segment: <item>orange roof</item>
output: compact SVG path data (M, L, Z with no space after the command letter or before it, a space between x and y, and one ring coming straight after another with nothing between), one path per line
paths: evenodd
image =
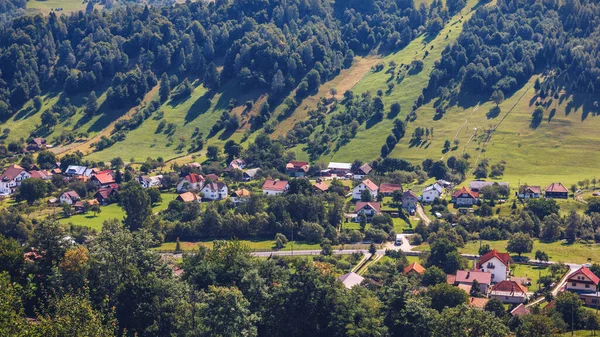
M285 191L288 185L288 182L284 180L277 180L267 179L263 185L261 190L281 191Z
M508 267L508 266L510 262L510 254L506 253L500 253L495 249L481 256L478 263L479 269L482 264L483 264L495 257Z
M469 189L465 187L462 187L461 189L452 194L452 197L455 198L465 193L469 195L473 198L477 198L479 196L477 195Z
M407 274L411 271L415 271L420 274L423 275L424 271L425 273L425 268L417 262L414 262L404 269L404 273Z
M108 184L116 182L115 181L111 174L105 173L99 173L93 176L100 184L104 185Z
M506 292L511 294L522 294L526 295L528 290L525 286L522 285L517 282L508 280L504 280L492 287L492 292Z
M402 190L402 185L398 184L388 184L384 183L380 185L380 193L392 193L397 190Z
M190 183L194 183L203 182L204 180L204 179L201 175L194 173L190 173L184 178Z
M484 298L482 298L470 297L469 304L469 306L481 309L483 309L489 300L490 299Z
M363 181L362 182L369 190L374 191L378 190L378 188L376 184L374 183L369 179L366 179Z
M446 282L451 285L454 285L456 282L456 275L451 274L447 274L446 277Z
M242 198L243 197L248 197L252 194L246 189L239 189L235 191L234 192L235 196Z
M380 213L380 203L378 202L362 202L358 201L360 202L356 202L355 209L355 213L357 213L362 209L368 205L369 206L377 212L375 213Z
M177 199L179 199L184 202L190 202L200 200L200 197L197 195L191 192L187 192L180 194Z
M319 190L325 192L323 191L327 191L329 189L329 185L324 182L319 182L314 184L314 187Z

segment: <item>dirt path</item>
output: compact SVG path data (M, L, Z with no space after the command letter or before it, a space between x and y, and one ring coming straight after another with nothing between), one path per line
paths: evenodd
M416 211L416 213L423 222L427 225L428 225L432 222L431 221L427 216L424 211L421 205L419 204L417 204Z

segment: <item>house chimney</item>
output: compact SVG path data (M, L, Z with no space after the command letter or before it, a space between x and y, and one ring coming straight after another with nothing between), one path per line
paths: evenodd
M470 275L470 271L468 271L466 278L467 279L469 279Z

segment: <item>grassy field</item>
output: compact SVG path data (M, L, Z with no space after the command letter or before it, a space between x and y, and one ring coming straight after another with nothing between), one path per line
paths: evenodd
M52 11L58 8L62 8L63 9L57 13L61 13L67 14L70 12L80 10L85 10L87 3L81 0L47 0L43 1L37 0L28 0L26 7L30 12L41 12L47 14Z
M252 250L265 251L274 250L275 242L274 240L239 240L248 245ZM198 246L212 247L213 243L212 239L207 241L195 242L180 242L182 250L193 250L198 249ZM295 241L293 245L293 250L320 250L321 248L319 244L315 244L299 241ZM176 246L176 242L167 242L154 249L159 250L174 250ZM282 251L292 251L292 242L288 242ZM342 246L334 246L334 249L338 249Z
M531 279L531 285L527 287L530 291L534 291L538 290L538 286L537 282L541 276L550 275L550 273L547 267L540 267L527 265L517 264L511 264L511 272L512 272L511 276L520 277L526 277Z
M103 222L115 218L121 220L125 217L125 211L116 203L101 207L101 213L97 213L95 217L91 211L87 214L80 214L74 215L68 218L63 218L59 220L60 223L67 224L71 223L75 225L90 227L98 231L102 229ZM161 194L163 201L160 203L154 205L152 209L154 213L161 211L167 208L170 201L174 200L178 195L170 192Z
M588 263L588 258L592 258L591 263L600 262L600 245L596 244L585 244L581 243L567 244L560 241L549 243L545 243L535 239L532 253L522 254L533 259L535 255L535 251L540 250L548 253L550 261L576 263ZM466 244L464 248L459 249L460 253L473 254L477 254L479 249L479 241L472 241ZM492 249L496 249L500 251L506 251L507 240L493 241L482 240L482 244L489 244ZM425 250L429 248L425 245L415 248L415 250Z

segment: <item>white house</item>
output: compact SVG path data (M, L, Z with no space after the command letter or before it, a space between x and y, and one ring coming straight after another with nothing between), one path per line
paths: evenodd
M267 179L264 183L262 187L263 194L268 195L278 195L282 194L288 190L289 188L289 184L287 181L281 180L277 180Z
M73 204L81 199L77 192L76 192L72 190L70 191L64 192L60 197L60 202L62 203L66 203L70 205L74 205Z
M353 179L359 180L362 179L369 174L372 170L371 166L367 163L365 163L356 170L353 174Z
M583 266L569 277L567 281L566 286L567 290L571 291L580 292L596 292L597 287L600 281L600 278L593 273L587 266Z
M337 175L338 177L343 176L349 173L351 173L352 164L350 163L330 162L328 166L329 173Z
M466 270L457 270L456 274L455 283L457 285L462 285L471 286L476 279L479 285L479 288L482 294L487 294L488 289L492 282L492 277L491 273L487 272L476 271Z
M162 181L163 175L151 176L146 176L140 175L139 180L140 184L145 188L157 187L161 187L162 185Z
M469 207L477 204L478 200L478 192L473 192L465 187L461 189L452 194L452 201L455 205L460 207L465 206Z
M354 272L350 272L341 276L338 278L347 289L351 289L353 287L361 284L364 279L363 277L358 274Z
M527 288L517 282L508 280L505 280L493 286L492 287L489 296L491 298L495 298L499 300L504 303L514 304L526 302L527 298Z
M176 189L178 193L180 193L192 190L200 190L203 188L205 180L203 176L195 173L190 173L181 180L178 184Z
M507 253L500 253L495 249L481 256L477 264L477 269L484 272L488 272L492 274L492 283L497 283L506 280L508 277L510 268L510 255Z
M364 190L367 189L369 190L373 199L377 198L378 190L379 190L378 186L369 179L366 179L359 184L355 187L354 187L352 195L353 199L357 200L361 199L361 195Z
M228 189L226 185L222 182L210 182L205 184L201 191L204 195L204 198L212 200L219 200L224 199L228 197Z
M422 197L423 202L431 202L437 198L441 198L440 197L443 191L443 187L439 185L435 183L425 188L423 192Z
M540 198L541 196L541 187L539 186L521 186L519 189L518 197L522 199Z
M16 165L11 165L0 177L0 195L9 195L13 193L16 188L21 185L21 181L31 177L30 173L27 172L23 167Z
M380 208L381 206L379 202L360 202L360 201L356 203L355 208L355 221L358 222L360 221L360 215L363 214L367 217L367 221L370 221L373 216L379 214L381 214Z

